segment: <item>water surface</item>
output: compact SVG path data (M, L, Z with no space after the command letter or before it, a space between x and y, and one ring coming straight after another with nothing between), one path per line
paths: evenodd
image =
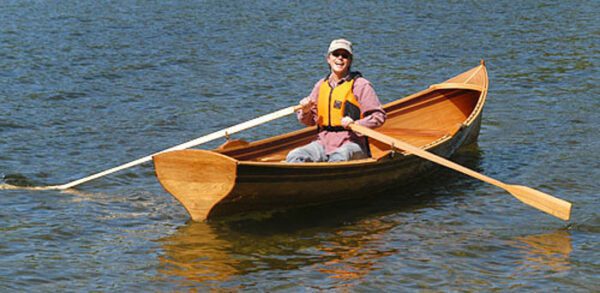
M383 103L393 101L473 67L485 58L491 79L479 143L463 150L452 159L500 180L527 185L573 202L573 220L564 223L518 202L502 190L443 169L424 182L365 200L270 214L251 219L190 223L184 209L159 186L150 163L86 183L73 192L0 190L0 291L15 291L130 291L149 288L154 291L184 291L189 289L312 290L405 290L477 291L495 289L506 291L598 291L600 263L598 198L599 183L599 68L600 5L596 2L496 1L448 3L442 1L349 3L340 1L280 3L275 1L233 2L110 1L96 4L88 2L3 1L0 5L0 171L3 183L26 185L62 184L291 105L309 93L313 84L327 72L323 54L331 38L346 37L355 43L356 59L353 67L372 81ZM253 141L301 127L292 116L233 136ZM223 140L201 146L209 150Z

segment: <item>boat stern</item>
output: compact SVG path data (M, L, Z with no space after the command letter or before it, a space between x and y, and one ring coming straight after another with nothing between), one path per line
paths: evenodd
M201 150L180 150L160 154L153 157L156 175L163 188L177 199L185 207L193 221L203 221L207 219L213 207L229 194L234 187L237 174L237 161L233 158L209 151Z

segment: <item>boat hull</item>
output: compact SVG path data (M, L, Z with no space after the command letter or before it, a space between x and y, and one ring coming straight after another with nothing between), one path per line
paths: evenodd
M413 183L429 175L439 167L433 163L415 156L397 153L388 159L372 162L368 161L359 166L355 165L337 166L333 168L329 166L301 166L258 164L238 164L235 186L228 195L213 207L208 217L218 217L254 211L268 210L325 204L333 202L373 196L393 187L399 187ZM445 142L429 150L433 153L445 157L450 157L460 148L476 141L481 121L480 117L473 124L462 129L455 135Z

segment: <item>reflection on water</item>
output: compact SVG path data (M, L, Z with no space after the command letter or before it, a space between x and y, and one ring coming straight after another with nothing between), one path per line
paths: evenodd
M344 281L359 280L377 268L375 266L379 259L397 253L396 249L386 244L385 236L396 224L374 219L370 219L325 233L309 229L295 230L282 234L267 230L259 231L259 224L253 227L246 226L240 231L236 223L198 223L190 222L178 229L175 234L158 240L165 254L159 257L160 266L159 271L166 275L182 278L180 286L187 287L200 283L206 285L216 281L220 282L233 280L236 275L242 276L253 273L259 274L271 271L295 269L308 267L332 279L341 280L339 287L345 286ZM278 224L267 221L266 226ZM250 233L246 232L250 228Z
M387 234L395 225L395 223L387 223L377 219L363 220L350 230L346 229L341 229L334 232L336 237L317 246L320 251L331 256L331 259L319 265L318 271L327 275L331 278L348 281L353 280L359 280L378 268L374 267L381 258L392 255L397 252L397 249L390 247L386 248L383 243Z
M523 255L523 265L529 269L540 270L551 270L555 272L559 272L569 270L571 266L569 258L573 249L571 241L571 236L567 230L558 230L550 233L522 236L516 238L513 244L521 250Z
M231 254L232 244L225 240L219 238L217 231L207 223L199 223L191 222L186 225L179 228L176 233L159 241L166 254L159 257L160 265L159 271L168 275L179 277L195 282L216 281L226 281L239 273L236 265L240 262L233 258Z

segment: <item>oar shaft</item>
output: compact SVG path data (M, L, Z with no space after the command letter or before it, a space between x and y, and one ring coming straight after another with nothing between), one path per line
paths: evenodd
M421 149L412 145L363 126L355 124L351 124L351 128L352 130L390 145L393 145L394 147L423 158L437 163L465 174L494 185L505 186L506 184L500 181L474 171L470 169L427 151Z
M525 186L515 185L510 185L482 174L443 158L427 151L414 146L393 137L388 136L366 127L351 123L350 128L354 131L387 144L395 148L404 150L411 154L420 157L449 168L504 189L512 195L523 202L540 210L564 220L569 220L570 217L571 203L534 189Z
M273 120L289 115L300 109L300 106L291 106L256 118L212 133L196 139L187 142L152 154L110 169L61 185L46 187L49 189L55 189L64 190L101 177L150 161L153 156L169 151L186 149L192 147L235 133L248 129Z

